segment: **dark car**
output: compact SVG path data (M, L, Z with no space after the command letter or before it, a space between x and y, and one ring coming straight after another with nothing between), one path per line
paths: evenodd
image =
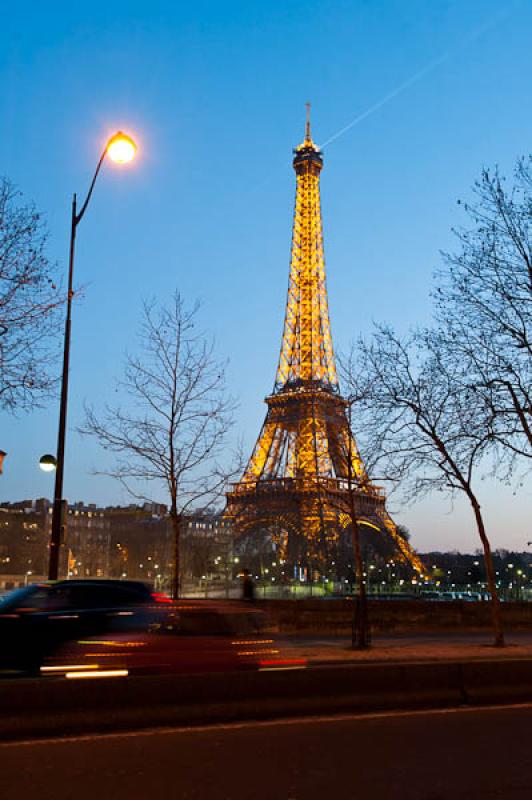
M45 658L65 641L103 634L123 628L126 622L131 627L145 625L150 613L155 621L161 604L170 600L161 595L153 594L147 586L140 582L117 580L69 580L50 583L35 584L11 592L0 601L0 670L19 670L27 672L38 672Z

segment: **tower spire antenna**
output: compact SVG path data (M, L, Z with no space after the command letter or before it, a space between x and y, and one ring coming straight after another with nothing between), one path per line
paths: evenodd
M306 106L306 130L305 137L306 141L311 141L310 118L311 103L307 101Z

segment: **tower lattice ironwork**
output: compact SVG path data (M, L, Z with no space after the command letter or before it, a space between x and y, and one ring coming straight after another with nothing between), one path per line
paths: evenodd
M423 565L406 540L398 532L385 507L385 491L371 483L359 454L349 423L348 404L340 394L330 327L326 284L319 182L323 163L322 153L312 140L308 112L305 139L294 151L293 165L296 173L296 191L289 282L283 337L273 393L265 399L268 409L265 421L242 478L227 494L226 516L232 519L236 535L267 529L289 560L319 567L332 557L339 538L350 523L349 492L354 492L358 521L392 539L399 558L421 573Z

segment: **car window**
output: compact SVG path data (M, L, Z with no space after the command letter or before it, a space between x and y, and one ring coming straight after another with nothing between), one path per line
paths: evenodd
M38 611L52 611L68 609L122 608L142 604L146 598L146 592L131 586L80 584L69 584L33 586L21 588L5 596L0 606L0 613L5 613L8 609L23 608Z
M232 631L229 622L222 616L214 612L197 611L193 612L185 612L179 613L179 632L185 635L201 635L206 636L227 635L231 635Z
M74 585L70 587L73 605L80 609L101 608L120 608L126 606L137 605L145 602L145 593L130 586L102 585L86 583Z
M260 614L231 613L200 609L180 609L165 616L164 620L158 621L150 627L152 632L189 636L244 636L256 634L261 630Z
M240 611L239 613L227 614L226 619L234 634L241 636L246 636L260 633L264 627L264 621L263 614L256 612L245 613Z
M29 611L53 611L71 608L71 596L68 587L44 586L36 588L34 591L19 599L16 604L16 608L25 609Z

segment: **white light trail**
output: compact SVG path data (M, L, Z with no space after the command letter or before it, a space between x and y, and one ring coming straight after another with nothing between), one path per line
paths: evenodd
M89 672L80 672L82 671L68 672L64 675L66 679L93 679L98 678L121 677L125 677L129 674L127 669L119 669L115 670L101 670Z

